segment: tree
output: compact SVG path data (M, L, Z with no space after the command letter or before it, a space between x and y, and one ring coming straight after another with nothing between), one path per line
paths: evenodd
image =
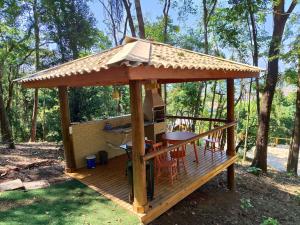
M140 0L135 0L135 2L136 14L138 23L139 33L140 38L145 39L145 32L144 21L143 17L142 10L140 2Z
M123 19L124 15L123 10L123 4L121 0L111 0L107 1L103 0L99 0L104 10L104 13L106 18L104 22L105 22L113 38L115 46L122 44L123 41L126 35L127 29L127 25L130 17L132 21L131 13L128 16L128 12L124 23L124 25L123 23ZM123 26L123 31L121 31L121 30L122 24ZM121 33L121 37L119 37L119 33ZM130 12L130 8L129 7L129 12ZM130 3L125 2L128 4Z
M287 166L287 172L289 172L293 173L297 176L298 166L299 153L300 143L300 55L299 53L298 60L298 79L296 103L296 110L294 124L294 128L293 133L292 140L289 151Z
M204 46L205 54L208 54L209 50L208 41L208 28L210 20L215 10L217 4L217 0L202 0L203 14L203 19L204 37Z
M91 13L87 4L86 1L80 0L73 0L69 1L65 0L43 0L43 5L46 10L46 13L44 17L45 23L50 34L50 39L54 41L56 44L60 55L58 63L62 63L72 59L78 59L85 51L89 52L91 48L96 47L99 49L100 43L107 42L105 35L96 28L95 19ZM78 122L84 120L84 109L82 108L85 104L83 97L88 90L83 88L71 88L69 93L70 99L71 122Z
M123 0L123 2L126 12L128 20L129 26L131 31L131 35L134 37L136 37L136 34L133 20L131 12L131 8L132 2L131 4L130 0Z
M251 165L260 168L264 171L267 171L267 153L268 139L271 108L275 90L279 75L279 70L278 66L279 60L280 48L283 36L284 29L287 21L290 15L294 9L297 3L297 0L292 0L287 11L285 11L285 0L273 1L273 32L272 37L269 48L268 57L268 69L266 79L266 83L263 92L261 100L261 105L259 117L259 124L257 136L255 155Z
M166 0L164 1L163 14L163 19L164 23L163 30L163 38L164 38L163 42L166 43L167 43L168 34L167 33L168 26L169 16L169 11L171 4L171 0ZM165 89L166 91L166 88ZM166 95L166 92L165 93Z
M10 69L14 65L17 67L21 65L24 61L31 53L31 52L28 48L27 42L31 35L32 27L27 27L28 31L24 33L21 28L20 22L20 18L26 7L17 1L12 0L7 2L0 2L2 5L0 13L0 47L1 45L0 52L0 118L2 141L3 142L8 145L9 148L15 148L12 132L11 125L9 121L8 113L7 111L8 107L5 107L4 92L3 83L5 76ZM12 90L10 90L8 94L12 94ZM10 96L8 99L12 98Z
M297 81L296 102L295 104L296 108L294 123L293 133L292 138L292 143L291 141L289 152L287 166L287 172L293 173L293 174L297 175L298 167L299 154L300 142L300 36L298 35L295 42L292 46L292 52L288 53L290 54L292 59L295 59L295 61L298 61L298 68Z
M33 12L34 33L35 45L35 68L37 72L40 68L40 36L39 19L40 21L39 14L39 4L38 0L33 0L33 4L32 8ZM30 142L35 142L36 140L36 128L38 109L38 92L39 92L38 88L36 88L34 94L34 100L32 116L31 121L31 131Z

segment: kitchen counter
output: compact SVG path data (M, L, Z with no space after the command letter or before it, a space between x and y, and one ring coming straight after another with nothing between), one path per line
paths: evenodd
M132 130L131 124L129 123L124 125L112 127L112 129L104 129L102 130L108 132L113 133L130 133ZM155 124L154 122L145 121L144 124L144 126L149 126Z

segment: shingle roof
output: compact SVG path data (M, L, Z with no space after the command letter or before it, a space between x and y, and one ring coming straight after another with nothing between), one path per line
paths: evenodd
M240 63L225 59L171 46L166 44L145 40L128 37L127 36L125 44L90 56L85 57L62 64L36 73L25 77L18 80L19 83L29 83L35 81L49 80L59 78L74 76L82 74L89 74L93 72L97 72L115 67L125 66L126 67L151 66L158 68L203 70L226 71L232 71L256 73L258 74L261 70L260 68Z

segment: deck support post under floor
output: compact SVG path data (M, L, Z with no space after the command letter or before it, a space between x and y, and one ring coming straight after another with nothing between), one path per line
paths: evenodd
M142 86L141 81L129 81L130 91L131 114L132 132L132 142L133 146L132 155L133 177L133 181L134 199L133 205L134 211L139 213L143 213L147 211L148 207L146 187L146 164L142 158L145 154L145 148L144 125L144 116L142 104Z
M234 79L227 79L227 122L229 123L234 121L235 120L234 111ZM234 156L236 154L235 151L235 141L234 132L235 126L227 128L227 150L226 154L230 156ZM227 168L227 173L228 187L231 191L235 189L235 180L234 163Z
M68 92L67 87L58 87L59 96L60 112L61 122L62 132L64 151L66 165L65 168L66 172L73 172L76 168L75 164L73 148L71 137L69 133L70 119L70 114L68 96Z

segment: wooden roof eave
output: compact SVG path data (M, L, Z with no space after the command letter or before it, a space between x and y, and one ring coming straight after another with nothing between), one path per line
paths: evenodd
M80 74L58 77L41 80L34 80L20 83L27 88L52 88L62 86L74 87L95 86L122 85L129 84L129 80L158 80L159 83L175 83L199 81L216 80L226 79L230 78L234 79L245 78L252 78L258 76L260 72L220 70L187 69L176 68L178 69L168 68L156 68L152 66L146 66L142 65L135 67L128 67L126 66L114 67L107 69L103 69L98 72L95 72Z
M259 76L259 72L247 71L220 70L192 69L187 69L189 68L183 69L179 68L175 69L171 68L156 68L152 66L145 66L141 67L133 67L129 68L129 79L134 80L158 80L159 83L177 83L188 82L203 81L214 80L231 79L254 78Z
M101 86L116 85L123 85L128 84L128 67L124 66L119 67L115 67L107 69L102 69L98 72L94 71L90 73L86 73L66 76L52 78L48 79L40 80L36 80L21 82L21 85L26 88L53 88L62 86L73 87Z

